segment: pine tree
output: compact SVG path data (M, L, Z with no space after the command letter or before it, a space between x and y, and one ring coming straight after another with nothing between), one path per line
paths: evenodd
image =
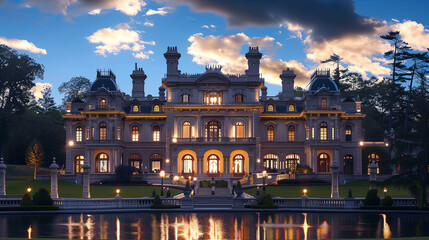
M325 63L332 62L337 65L334 73L334 81L337 85L340 90L343 90L347 88L346 86L342 86L343 84L341 83L340 85L340 79L342 79L345 75L347 73L348 69L346 69L340 70L340 63L343 58L342 58L338 55L334 53L335 54L331 55L329 59L321 61L321 63Z
M42 99L41 97L38 101L38 104L40 107L43 113L51 112L52 111L57 109L55 105L55 102L53 97L52 96L52 88L48 86L47 88L46 86L42 92Z
M27 149L26 156L26 164L34 168L34 179L36 179L37 167L40 167L43 162L44 154L43 148L41 144L35 139L34 139Z

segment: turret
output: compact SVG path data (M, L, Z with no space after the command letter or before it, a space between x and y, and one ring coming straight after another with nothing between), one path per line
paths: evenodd
M177 76L181 73L180 72L178 69L178 60L180 59L181 55L177 50L177 47L168 47L166 53L164 53L164 56L166 60L167 68L167 77L172 76Z
M282 75L281 73L280 77L282 81L282 91L281 95L283 96L283 99L289 99L294 97L294 80L296 76L296 74L294 74L294 71L287 68L287 70L283 70Z
M161 101L165 101L165 88L162 86L160 86L159 89L159 100Z
M129 76L131 77L133 81L132 96L134 98L144 98L145 96L144 86L145 84L145 80L147 77L147 76L143 70L143 68L139 68L137 67L137 63L135 63L135 69L131 75Z
M262 54L259 51L258 47L249 47L249 49L248 53L246 53L245 57L247 58L248 62L248 70L246 70L246 74L249 76L258 76L259 78L259 71L260 59L262 58Z

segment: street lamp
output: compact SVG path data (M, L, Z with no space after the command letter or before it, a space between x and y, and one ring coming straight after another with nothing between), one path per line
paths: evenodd
M306 196L308 190L305 188L303 190L303 194Z
M266 169L265 171L264 169L262 173L263 173L263 191L265 194L265 180L267 173Z
M161 196L163 196L163 179L165 176L165 171L163 170L160 171L161 183Z
M386 195L388 190L389 189L385 188L383 189L384 195L385 199L386 197Z
M31 189L33 188L29 187L26 189L27 193L29 193L33 190Z
M118 190L117 188L115 192L118 194L120 193L120 189L118 187Z

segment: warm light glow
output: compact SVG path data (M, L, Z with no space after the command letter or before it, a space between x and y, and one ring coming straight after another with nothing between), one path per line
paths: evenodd
M28 233L28 239L32 239L32 235L31 237L32 230L31 225L30 225L27 231Z
M386 214L381 214L381 215L383 218L383 238L386 239L390 239L392 234L391 233L390 227L388 223L387 222L387 218Z
M178 181L179 180L179 176L174 176L173 179L174 181Z
M164 178L165 176L165 172L166 171L162 170L160 172L160 177Z
M273 177L270 175L266 178L271 179Z
M29 187L25 190L29 193L33 190L31 189L33 188Z
M361 140L359 143L360 146L363 146L364 144L363 140L362 142Z
M169 163L171 161L168 159L166 159L166 163Z
M387 187L386 189L385 187L383 190L384 193L387 193L388 191Z
M308 191L305 187L303 190L304 195L305 194L307 194L307 190Z
M267 171L265 170L264 169L262 173L264 177L267 175Z
M260 163L261 162L259 158L257 159L257 163Z
M119 194L120 193L120 189L116 189L116 193Z
M71 139L68 143L71 148L74 144L74 141L72 140Z
M194 182L198 180L197 179L195 176L193 179Z
M385 146L388 147L389 145L389 143L385 143Z
M173 138L172 141L173 143L177 143L177 138Z

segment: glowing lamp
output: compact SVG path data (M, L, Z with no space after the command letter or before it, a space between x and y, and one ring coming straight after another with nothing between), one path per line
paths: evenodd
M364 144L363 140L362 142L361 140L359 143L360 146L363 146Z
M267 175L267 171L265 170L264 169L262 173L264 177Z
M388 191L387 187L386 189L385 187L383 190L384 193L387 193Z
M306 195L308 191L305 187L303 190L304 195Z
M385 143L385 146L388 147L389 145L389 143Z
M179 176L174 176L173 179L174 181L178 181L179 180Z
M33 190L31 189L33 188L29 187L25 190L29 193Z
M171 161L168 159L166 159L166 163L169 163Z
M120 193L120 189L118 189L120 188L116 189L116 193L119 194Z
M173 143L177 143L177 138L173 138L172 141Z
M261 162L259 158L256 160L258 164L259 163Z
M195 176L193 179L194 182L198 180L197 179Z
M166 171L162 170L160 172L160 177L164 178L165 176L165 172Z
M74 144L74 141L72 140L71 139L68 143L68 144L71 148Z

